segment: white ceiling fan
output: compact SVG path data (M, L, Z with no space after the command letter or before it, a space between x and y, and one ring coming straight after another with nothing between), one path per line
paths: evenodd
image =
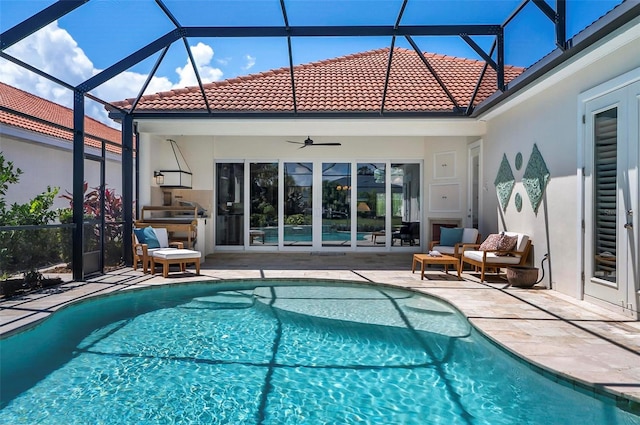
M310 146L341 146L341 142L334 142L314 143L314 141L308 137L302 142L292 141L287 140L288 143L290 143L298 144L303 145L298 149L301 149Z

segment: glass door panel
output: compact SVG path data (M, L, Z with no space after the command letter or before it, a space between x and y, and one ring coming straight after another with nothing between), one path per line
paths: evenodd
M283 242L285 246L312 246L313 205L312 202L313 197L313 164L309 162L298 162L294 163L284 163L284 236Z
M216 215L216 245L244 245L243 237L244 209L244 163L218 163L216 166L216 202L217 206Z
M421 202L420 195L420 165L413 163L406 164L400 163L391 164L391 183L392 225L393 229L392 238L392 246L411 246L420 245L421 233L421 213L420 206Z
M357 194L357 202L356 206L357 218L357 246L371 246L384 247L386 239L385 223L386 219L386 188L385 183L386 167L386 163L357 163L357 170L356 186Z
M620 180L620 172L626 162L624 124L620 117L624 117L624 107L621 108L621 91L615 91L586 103L585 174L585 195L584 199L585 223L585 247L584 252L585 276L584 293L587 298L592 297L624 308L627 302L627 290L626 283L621 277L626 266L624 232L620 232L624 222L623 211L620 207L620 189L624 187L624 179Z
M618 205L617 200L617 165L618 161L617 136L617 109L615 108L594 115L594 166L593 170L594 182L593 188L594 194L593 213L594 221L593 240L595 257L591 276L611 282L616 283L617 218Z
M250 163L250 218L249 245L278 245L278 163Z
M584 298L594 298L607 303L623 313L637 318L639 297L638 284L637 216L638 200L638 151L640 107L640 83L633 83L600 96L585 103L585 127L584 210L585 216L584 275Z
M347 163L322 163L322 246L351 246L351 164Z

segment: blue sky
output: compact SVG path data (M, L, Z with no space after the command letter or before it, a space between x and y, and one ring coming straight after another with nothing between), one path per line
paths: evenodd
M7 53L64 81L76 85L173 29L173 25L153 0L93 0L8 49ZM220 80L282 67L289 65L286 39L276 38L204 39L188 39L201 77L206 82ZM283 26L283 20L279 0L163 0L171 12L183 26ZM290 25L394 25L403 0L284 0ZM400 25L477 24L501 24L522 0L409 0ZM505 29L505 60L507 64L529 66L554 49L554 31L551 23L534 4L530 3ZM294 65L390 46L391 38L351 37L347 38L293 38L292 45ZM156 92L195 84L195 75L188 61L184 43L179 42L172 45L155 75L147 92ZM68 106L72 99L69 91L0 58L0 81ZM159 55L154 55L91 93L102 99L112 101L136 96ZM621 2L617 0L567 0L567 36L571 37ZM53 0L0 0L0 31L5 31L51 4ZM477 55L460 37L414 37L422 51L478 59ZM106 116L101 105L88 105L88 113L104 121ZM493 37L475 37L475 41L488 51L493 41ZM398 39L395 46L411 48L406 40ZM555 0L547 0L554 9Z

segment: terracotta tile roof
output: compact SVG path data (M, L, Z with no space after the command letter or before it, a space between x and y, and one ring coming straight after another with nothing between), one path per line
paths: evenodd
M0 82L0 124L11 126L72 142L73 138L73 110L24 91ZM121 145L121 132L102 123L92 118L85 117L85 145L101 149L101 143L99 139L104 139ZM111 152L120 153L120 147L107 144L106 149Z
M298 111L360 111L371 112L380 110L390 49L384 48L293 67ZM212 83L203 86L212 111L243 112L263 111L274 112L293 111L290 68L281 68L265 72ZM413 50L395 48L385 103L385 111L409 111L432 112L452 111L454 105L420 58ZM457 101L459 106L466 107L469 103L484 65L482 61L426 53L425 57ZM136 108L137 111L202 111L207 109L198 86L184 88L143 96ZM496 91L496 73L489 67L474 103L476 105ZM507 83L524 71L524 68L505 66L505 82ZM134 98L112 103L125 109L131 108Z

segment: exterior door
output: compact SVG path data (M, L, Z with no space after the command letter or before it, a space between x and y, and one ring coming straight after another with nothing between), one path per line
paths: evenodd
M479 224L479 214L480 196L481 192L480 187L481 176L480 178L481 148L481 140L470 145L468 149L468 184L467 182L468 192L467 196L468 200L468 207L466 225L468 227L477 229Z
M638 205L638 128L640 120L639 104L640 100L640 83L635 83L592 100L586 104L585 125L585 205L584 290L586 298L593 298L618 307L621 312L633 316L638 312Z
M216 188L216 230L215 234L216 240L216 246L244 246L244 240L244 163L240 162L233 163L220 163L216 164L216 177L217 181Z

